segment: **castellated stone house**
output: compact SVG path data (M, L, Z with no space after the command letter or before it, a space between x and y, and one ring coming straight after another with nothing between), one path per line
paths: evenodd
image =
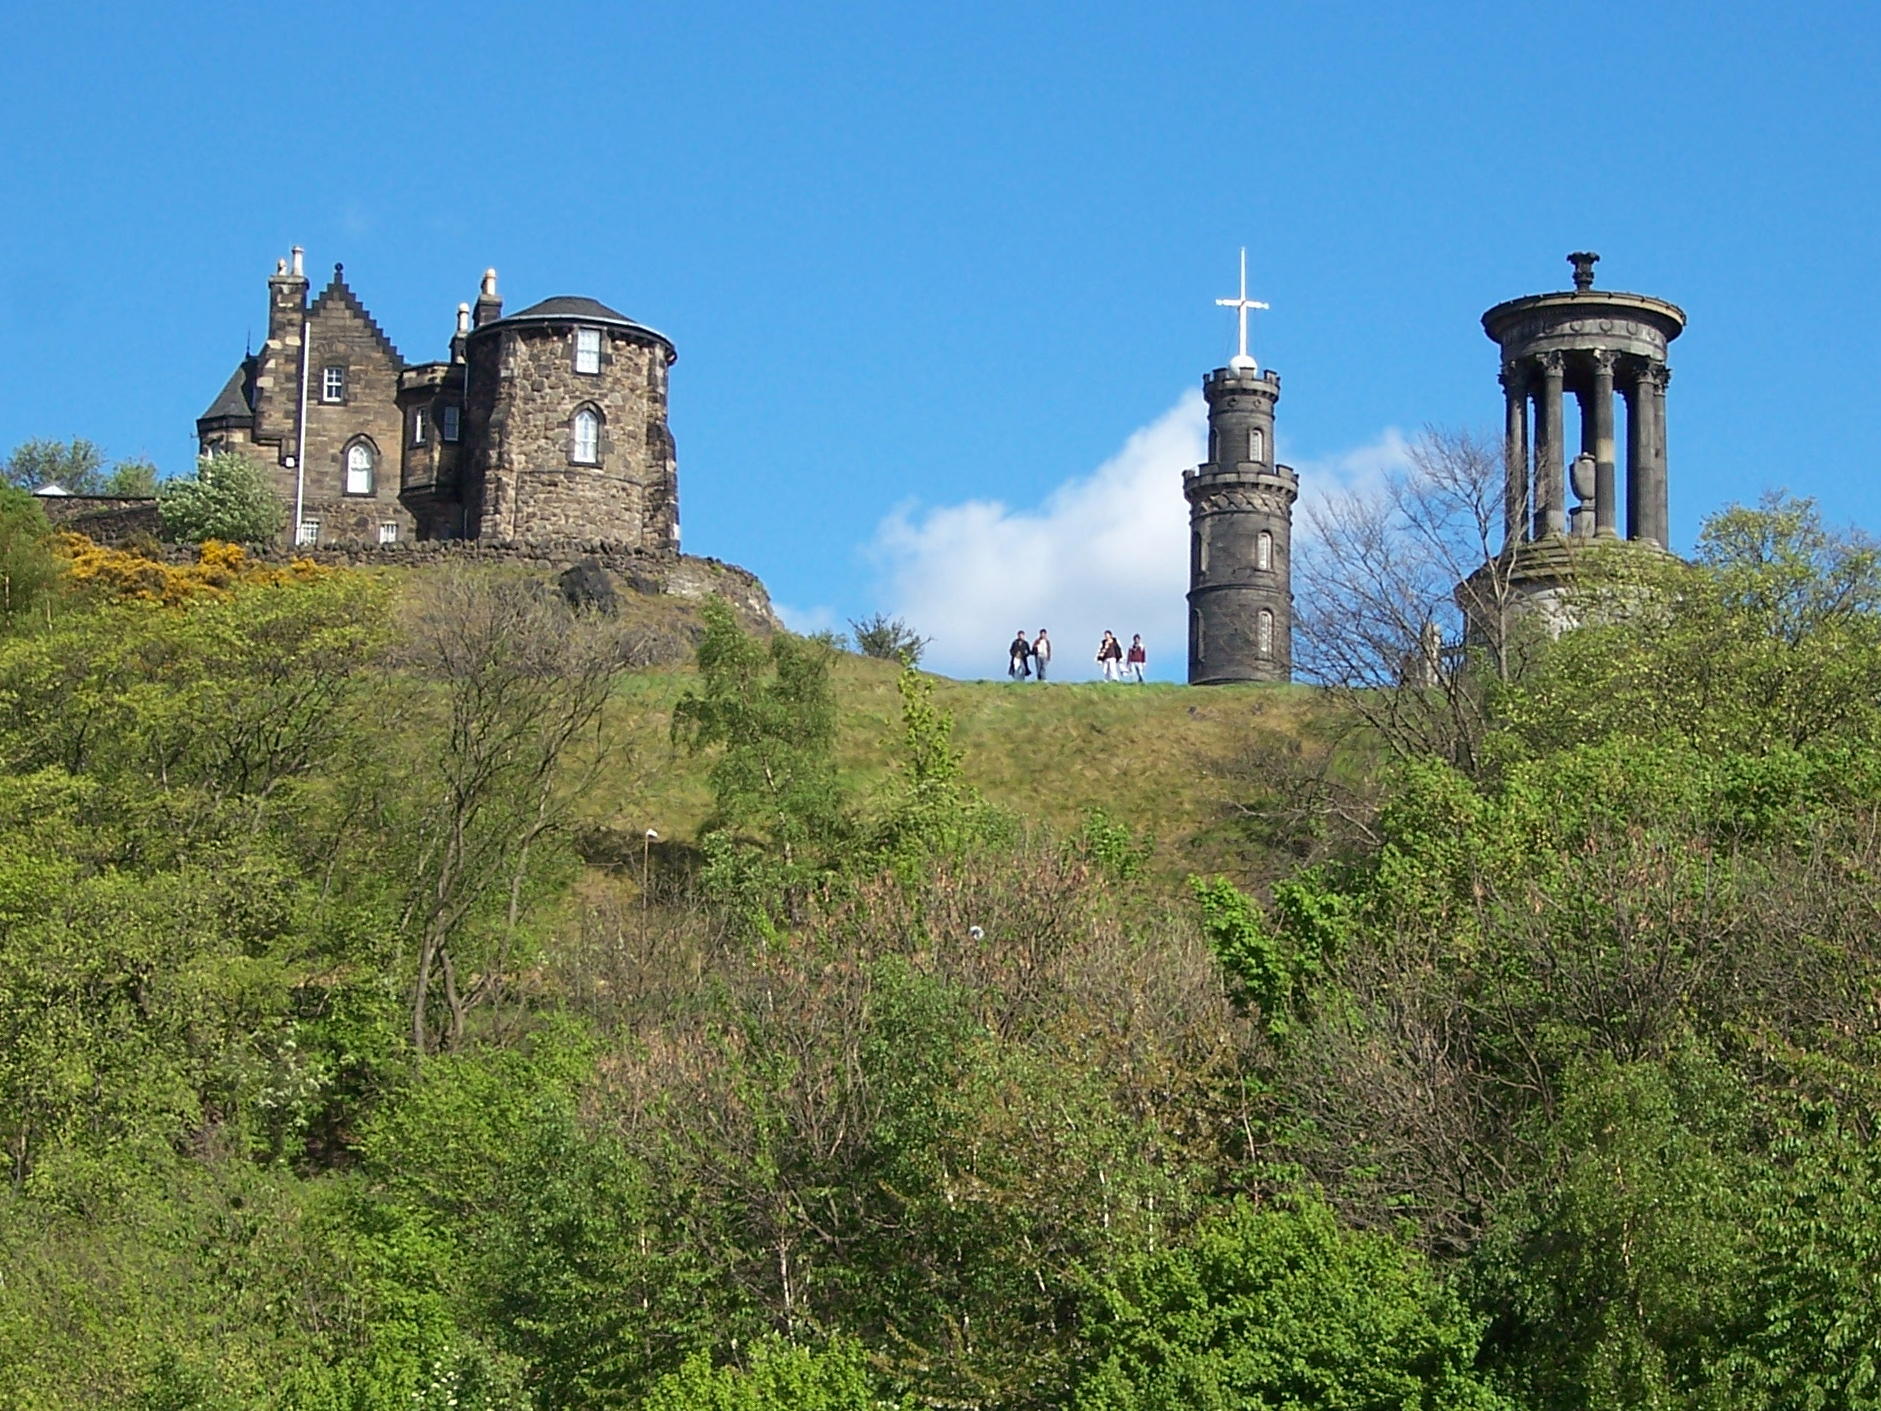
M677 354L669 339L590 298L555 296L505 317L493 270L485 272L475 304L460 304L447 360L408 364L345 281L341 265L311 304L298 246L268 281L268 331L262 348L243 360L197 425L200 450L245 454L267 468L289 513L285 536L300 544L393 543L408 539L480 539L519 543L598 541L627 550L678 552L676 452L667 419L668 370Z

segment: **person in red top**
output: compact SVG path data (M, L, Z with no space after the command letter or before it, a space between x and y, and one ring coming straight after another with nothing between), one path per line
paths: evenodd
M1134 634L1126 658L1127 668L1137 684L1144 683L1144 673L1147 662L1146 652L1140 634Z

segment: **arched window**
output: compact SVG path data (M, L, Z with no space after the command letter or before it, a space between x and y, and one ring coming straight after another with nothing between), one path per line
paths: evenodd
M1271 571L1273 564L1273 537L1270 531L1263 530L1258 535L1256 543L1256 569L1262 571Z
M1264 434L1262 429L1258 427L1250 427L1248 434L1248 460L1256 462L1264 461Z
M1206 575L1209 567L1210 549L1210 520L1204 517L1198 526L1196 538L1196 571L1198 576Z
M374 493L375 454L370 442L360 440L352 443L347 449L345 455L345 493L351 495L369 495Z
M1274 616L1271 610L1263 609L1258 617L1257 644L1258 654L1264 657L1272 656L1274 648Z
M584 407L576 412L572 421L570 458L576 464L599 464L601 419L596 410Z

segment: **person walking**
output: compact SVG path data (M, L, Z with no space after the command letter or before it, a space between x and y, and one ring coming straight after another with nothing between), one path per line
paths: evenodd
M1147 662L1146 652L1140 634L1134 634L1126 658L1127 667L1137 684L1144 684L1144 673Z
M1047 678L1047 670L1051 657L1052 646L1046 629L1040 628L1031 648L1033 663L1037 680L1043 683Z
M1098 648L1096 659L1102 668L1104 680L1113 682L1122 680L1123 648L1113 632L1106 630L1103 635Z
M1031 647L1023 629L1019 629L1009 647L1009 677L1015 681L1027 678L1031 675L1029 663Z

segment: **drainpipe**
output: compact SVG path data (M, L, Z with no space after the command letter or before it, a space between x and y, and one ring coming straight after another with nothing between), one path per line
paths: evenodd
M302 336L295 462L296 476L294 519L291 542L296 547L300 546L302 527L304 522L305 442L305 420L307 413L307 397L311 331L307 316L303 310Z

